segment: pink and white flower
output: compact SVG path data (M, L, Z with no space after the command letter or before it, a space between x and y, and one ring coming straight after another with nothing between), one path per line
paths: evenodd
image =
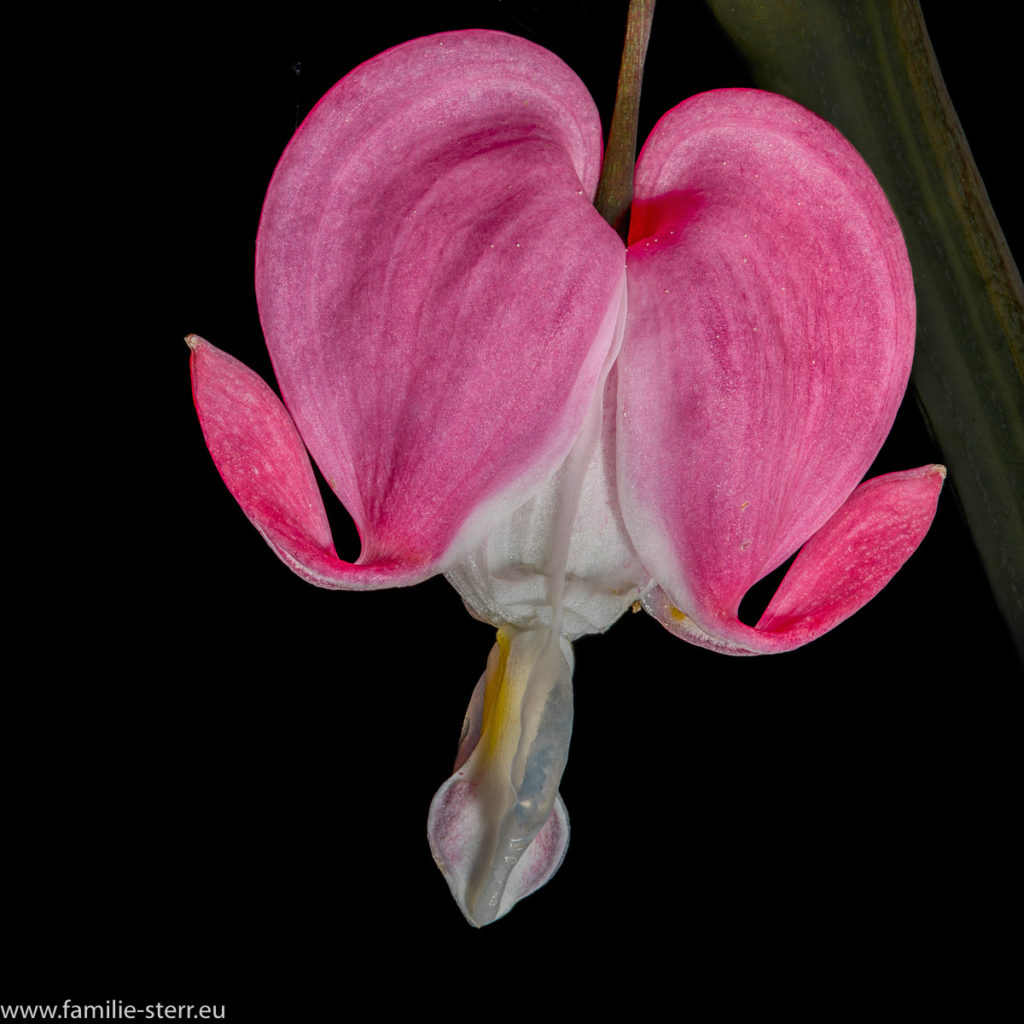
M628 247L592 207L602 161L602 130L594 104L578 77L553 54L517 37L468 30L414 40L363 63L325 95L286 148L267 193L257 241L256 299L282 399L242 363L191 335L195 403L210 451L227 486L274 551L299 575L323 588L362 589L410 585L444 572L474 615L498 627L498 639L471 702L454 774L436 795L428 824L433 851L466 918L479 926L500 916L554 874L568 845L568 820L557 792L572 728L572 641L606 629L637 600L671 632L701 646L741 655L790 651L836 626L877 593L915 549L929 527L945 471L934 465L860 482L891 427L909 376L915 325L913 281L899 225L870 170L837 130L788 99L748 89L704 93L679 104L659 121L638 159ZM310 456L357 524L363 549L353 564L336 555ZM746 626L736 615L745 591L800 550L759 623Z

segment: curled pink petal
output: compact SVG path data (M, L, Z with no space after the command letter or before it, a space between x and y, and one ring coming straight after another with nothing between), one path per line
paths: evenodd
M328 588L361 589L416 583L432 574L431 564L391 561L355 565L339 560L333 545L326 513L308 456L292 420L276 395L255 372L195 334L190 336L193 395L206 442L220 474L247 516L283 561L307 581Z
M749 587L789 557L840 508L871 464L892 423L910 372L915 320L911 272L899 226L871 172L847 141L826 122L784 97L748 90L724 90L694 97L673 109L657 125L639 159L628 261L629 319L619 363L618 485L627 529L642 560L679 609L710 634L725 615L730 621Z
M601 159L601 130L596 108L579 79L554 55L520 38L471 30L417 39L380 55L353 71L323 98L295 135L278 165L265 201L257 244L256 283L260 314L282 396L312 457L355 520L369 560L421 561L443 551L446 568L545 482L571 449L606 368L623 297L624 251L621 241L591 206Z
M929 465L918 469L888 474L864 482L800 551L756 627L746 626L735 617L735 611L701 605L697 621L675 606L663 589L650 596L647 603L649 610L671 631L695 644L730 654L772 653L795 649L833 628L879 593L917 547L931 526L945 473L944 466Z

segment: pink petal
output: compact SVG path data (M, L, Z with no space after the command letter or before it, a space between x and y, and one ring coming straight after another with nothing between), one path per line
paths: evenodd
M358 589L416 583L432 574L430 566L411 562L383 562L355 565L341 561L336 554L320 493L303 442L282 403L261 378L242 363L193 334L187 340L192 350L191 361L194 399L205 438L219 472L247 516L286 564L309 582L329 588Z
M557 57L523 40L492 32L468 31L417 39L380 55L353 71L323 98L287 147L268 191L258 235L256 281L261 318L283 398L309 451L361 530L364 560L449 566L543 483L570 450L604 370L623 294L624 249L591 205L601 160L601 128L592 101L577 77Z
M723 621L732 622L745 590L791 555L839 509L867 470L891 425L909 375L914 333L914 301L910 268L898 224L868 167L835 129L798 105L779 96L747 90L726 90L697 96L672 109L656 127L639 160L628 263L629 317L619 368L619 477L625 524L641 558L671 599L701 630L714 635Z
M801 549L755 629L745 625L724 610L701 608L704 617L699 625L674 605L663 589L648 597L648 609L671 631L696 644L730 654L775 653L795 648L829 631L879 593L921 542L932 522L945 473L943 466L932 465L877 477L862 483L822 528Z

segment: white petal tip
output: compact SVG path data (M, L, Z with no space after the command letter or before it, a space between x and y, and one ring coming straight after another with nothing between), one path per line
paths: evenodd
M434 859L445 877L454 899L468 922L479 928L504 916L521 899L537 890L553 877L565 856L569 838L568 814L559 796L545 824L532 840L527 842L495 833L483 815L479 801L474 798L471 784L458 773L441 787L431 805L428 821L428 835Z

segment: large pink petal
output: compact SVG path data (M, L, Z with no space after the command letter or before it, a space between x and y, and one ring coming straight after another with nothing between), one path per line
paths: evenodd
M619 477L625 522L639 554L675 605L708 634L734 615L749 586L789 557L837 511L863 476L891 426L909 375L914 333L914 302L911 274L899 226L870 170L837 130L788 99L751 90L726 90L693 97L668 113L656 127L639 160L628 262L629 318L619 365Z
M431 574L432 566L416 562L379 560L369 564L352 565L339 559L333 545L326 513L306 450L292 420L276 395L255 372L203 339L190 334L193 395L206 442L220 474L245 513L281 559L299 575L317 585L330 588L359 589L417 583Z
M601 127L591 99L577 77L555 56L519 38L471 30L418 39L377 56L348 75L323 98L287 147L267 194L258 236L256 282L261 317L282 397L311 455L356 522L364 545L360 561L424 562L445 569L548 478L572 447L603 371L624 290L624 246L591 206L601 159Z
M664 590L659 588L645 599L648 610L671 631L698 645L729 654L775 653L796 648L835 627L878 593L919 545L931 524L945 473L944 467L933 465L874 478L863 483L800 551L756 627L745 626L726 610L702 608L704 616L700 625L674 605Z

